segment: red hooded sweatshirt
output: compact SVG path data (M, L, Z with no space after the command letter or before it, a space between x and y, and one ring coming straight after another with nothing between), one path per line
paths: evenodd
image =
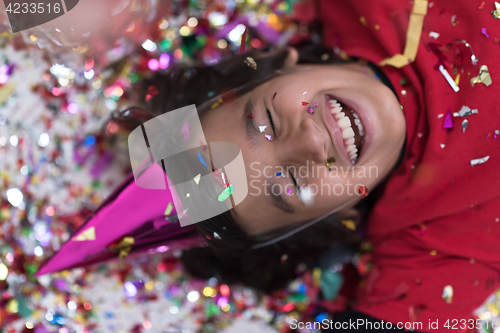
M438 331L447 331L446 321L456 319L459 323L455 328L464 331L460 321L473 318L473 313L500 285L500 135L494 134L500 127L499 85L500 81L500 20L493 17L494 1L431 1L428 5L415 61L399 69L391 66L381 67L395 88L403 108L406 119L407 133L406 149L403 162L391 175L368 220L368 237L374 245L374 267L361 291L356 309L376 318L396 323L414 321L423 323L422 331L436 331L428 327L429 320L438 322ZM363 58L377 64L385 58L398 54L403 54L413 1L380 0L376 1L356 0L340 1L324 0L319 2L319 14L324 26L324 43L331 47L337 47L351 56ZM479 74L481 65L487 65L493 83L488 86L482 83L471 84L471 79ZM455 92L438 68L442 63L454 81L459 73L459 91ZM464 107L479 111L466 117L452 116ZM482 164L471 165L472 160L490 157ZM471 64L471 47L478 60L476 65ZM450 121L454 128L444 129L443 124L450 126ZM449 109L452 119L445 119ZM469 46L456 40L466 40ZM463 131L464 120L469 122Z

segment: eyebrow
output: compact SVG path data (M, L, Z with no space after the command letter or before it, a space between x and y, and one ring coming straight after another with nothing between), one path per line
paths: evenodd
M272 181L268 182L267 181L268 192L271 196L274 205L281 210L287 213L294 213L294 209L292 205L289 204L287 200L286 201L282 193L279 194L273 193L272 189L275 184L277 184L276 182Z
M255 122L254 118L250 117L250 114L253 114L254 108L254 99L250 98L245 104L244 109L244 120L246 127L246 131L248 139L252 142L253 145L257 145L258 143L257 137L259 133L259 131L255 123Z

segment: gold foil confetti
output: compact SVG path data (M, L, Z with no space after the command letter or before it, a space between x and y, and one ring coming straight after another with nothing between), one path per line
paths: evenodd
M453 287L450 285L448 285L443 288L442 296L441 294L441 296L445 302L449 304L452 303L453 299Z
M354 231L356 230L356 225L353 220L341 220L342 225L347 229Z
M476 159L472 159L470 162L470 165L473 166L480 164L482 164L488 161L490 157L491 156L484 156L486 157Z
M457 74L456 78L455 79L455 83L458 87L459 86L460 78L460 74Z
M409 21L406 37L406 43L403 54L397 54L391 57L385 59L379 63L380 66L389 65L398 68L400 68L414 61L416 57L417 52L422 30L424 18L427 12L428 4L428 0L415 0L413 6Z
M118 252L121 259L125 258L129 253L135 241L134 237L126 236L125 235L118 243L110 245L110 250L114 252Z
M254 59L250 57L247 57L244 62L250 67L255 70L257 69L257 65Z
M365 26L367 25L367 23L365 17L361 16L359 19L361 23Z
M335 157L333 157L329 158L329 159L325 161L327 167L331 166L329 165L331 164L335 162L335 160L336 162Z
M222 98L219 98L218 100L211 105L211 108L212 110L219 106L223 101Z
M80 241L95 240L96 238L95 227L93 226L89 228L80 233L79 235L72 239L75 241Z
M479 75L471 79L471 84L473 87L475 83L482 83L486 85L487 86L491 85L492 81L488 68L486 65L482 65L480 69Z

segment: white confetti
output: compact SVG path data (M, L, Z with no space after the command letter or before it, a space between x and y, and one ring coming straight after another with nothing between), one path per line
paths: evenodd
M439 33L431 31L429 34L429 37L431 37L435 39L437 39L440 35Z
M303 95L307 94L307 92L306 90L303 94Z
M314 200L314 196L309 186L303 186L299 191L299 197L302 202L307 206L312 204Z
M474 165L482 164L488 161L490 157L491 156L484 156L486 157L476 159L472 159L470 162L471 166L476 166Z
M196 175L193 179L197 185L198 185L201 178L201 174L197 174L199 175Z
M443 149L445 146L445 144L440 144L440 147Z
M443 114L438 114L437 118L439 119L443 117L445 115Z
M466 119L465 118L462 122L462 129L464 133L466 129L468 124L468 120Z
M453 299L453 292L454 294L453 287L450 285L448 285L443 288L442 296L441 296L446 303L452 303Z
M261 133L264 132L267 127L268 126L259 126L259 130Z
M444 65L440 65L439 68L440 71L447 81L454 91L457 92L459 91L459 88L446 70L443 66Z

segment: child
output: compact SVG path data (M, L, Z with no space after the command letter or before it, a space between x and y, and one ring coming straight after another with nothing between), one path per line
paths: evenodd
M185 263L190 270L208 278L217 272L230 281L238 280L268 291L280 287L294 274L298 262L310 262L336 239L340 241L348 239L338 221L359 216L354 205L371 206L361 198L370 192L374 205L367 219L369 240L375 245L373 268L362 288L355 308L362 313L392 323L421 322L416 331L446 330L446 320L469 321L473 313L498 286L500 253L495 244L500 235L497 182L494 171L499 167L498 153L500 121L493 108L492 94L499 65L493 60L495 43L486 34L494 31L494 18L486 7L475 16L464 16L479 9L472 3L436 4L418 0L408 4L388 0L370 3L358 1L325 1L316 3L325 29L324 42L346 61L328 64L332 58L327 52L302 50L300 55L293 49L266 54L250 53L211 67L181 70L171 75L160 75L143 87L145 91L153 84L160 93L150 100L148 118L191 104L197 105L207 142L225 141L238 144L242 152L248 179L249 196L233 210L195 225L210 247L184 252ZM333 217L293 235L293 231L332 212ZM139 119L134 112L115 120L123 124ZM147 217L141 221L139 213L135 223L145 223L156 214L141 205ZM113 212L115 202L109 201L102 209ZM164 208L160 204L155 210L158 216ZM439 327L428 326L437 320ZM487 71L493 79L491 87Z

